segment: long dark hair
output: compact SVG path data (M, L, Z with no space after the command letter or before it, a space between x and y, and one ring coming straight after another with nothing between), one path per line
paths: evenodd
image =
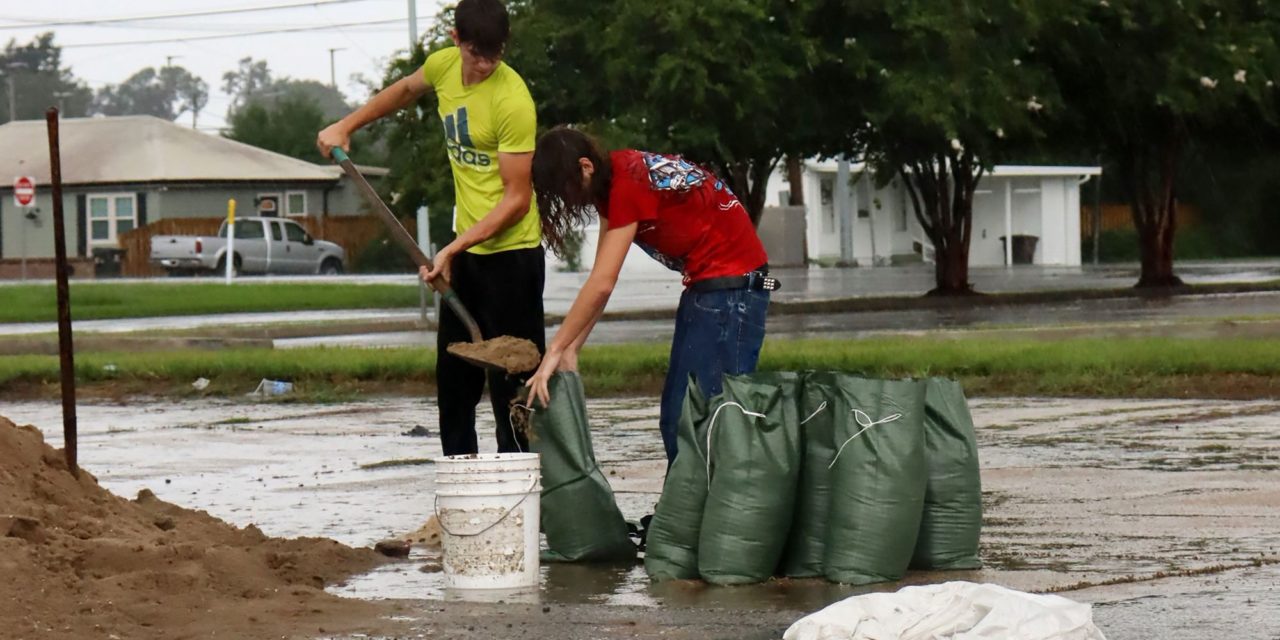
M607 198L611 175L609 158L588 134L562 125L549 130L538 139L532 163L532 176L545 245L557 255L563 257L568 239L588 222L596 205ZM587 158L595 166L590 185L583 186L580 158Z

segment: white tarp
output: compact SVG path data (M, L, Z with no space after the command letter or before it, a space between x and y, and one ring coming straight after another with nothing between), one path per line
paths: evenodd
M933 585L906 587L895 593L878 593L855 596L831 605L794 623L784 635L784 640L1074 640L1105 640L1104 634L1092 623L1091 607L1059 596L1029 594L990 584L979 584L959 581Z

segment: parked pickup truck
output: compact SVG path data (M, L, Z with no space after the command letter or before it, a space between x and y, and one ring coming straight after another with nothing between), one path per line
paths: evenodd
M312 238L303 227L291 220L267 217L246 217L236 219L233 266L236 273L269 274L313 274L334 275L344 272L345 251L337 244ZM150 264L164 268L173 276L204 272L223 273L226 267L227 225L225 221L215 237L162 235L151 238Z

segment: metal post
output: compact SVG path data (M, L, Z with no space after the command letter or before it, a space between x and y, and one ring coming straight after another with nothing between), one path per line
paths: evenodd
M412 53L413 49L418 43L418 36L416 23L417 17L416 4L416 0L408 0L408 11L410 46L410 53Z
M850 172L849 161L842 156L837 162L837 169L833 194L837 208L839 223L841 262L847 265L854 263L853 240L852 230L853 222L849 184Z
M6 75L8 91L8 118L7 122L11 122L15 121L16 106L14 82L14 77L13 72L11 69Z
M235 213L236 203L235 199L228 199L227 228L227 249L224 255L225 269L225 283L229 285L232 283L234 270L234 261L235 255L234 251L235 229Z
M56 270L61 385L64 431L64 447L68 469L78 478L75 376L71 327L65 228L63 210L58 121L59 111L55 108L51 108L46 112L50 157L50 169L52 189Z
M27 281L27 234L26 229L28 225L29 221L27 220L25 208L18 210L20 211L19 222L21 232L20 235L20 243L22 248L21 259L21 281Z
M1006 268L1013 266L1013 245L1012 222L1012 177L1006 178L1005 189L1005 250Z
M417 234L418 247L428 256L434 256L430 240L429 211L426 206L420 206L416 212ZM427 321L427 305L428 285L419 278L421 319L425 322ZM433 301L436 296L432 295ZM436 317L438 323L438 312Z
M1095 205L1093 215L1093 222L1092 237L1093 243L1092 262L1096 267L1100 262L1100 233L1102 221L1101 199L1102 197L1102 173L1099 172L1095 186ZM1098 159L1098 166L1102 167L1101 156Z
M344 48L329 48L330 58L331 82L331 87L336 88L335 58L335 52L344 50Z

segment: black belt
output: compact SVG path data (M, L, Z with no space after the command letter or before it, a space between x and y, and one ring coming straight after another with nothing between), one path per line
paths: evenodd
M774 291L781 288L781 282L775 278L769 276L767 269L763 270L757 270L744 275L712 278L692 283L688 286L692 291L700 293L722 290L743 288L766 291Z

